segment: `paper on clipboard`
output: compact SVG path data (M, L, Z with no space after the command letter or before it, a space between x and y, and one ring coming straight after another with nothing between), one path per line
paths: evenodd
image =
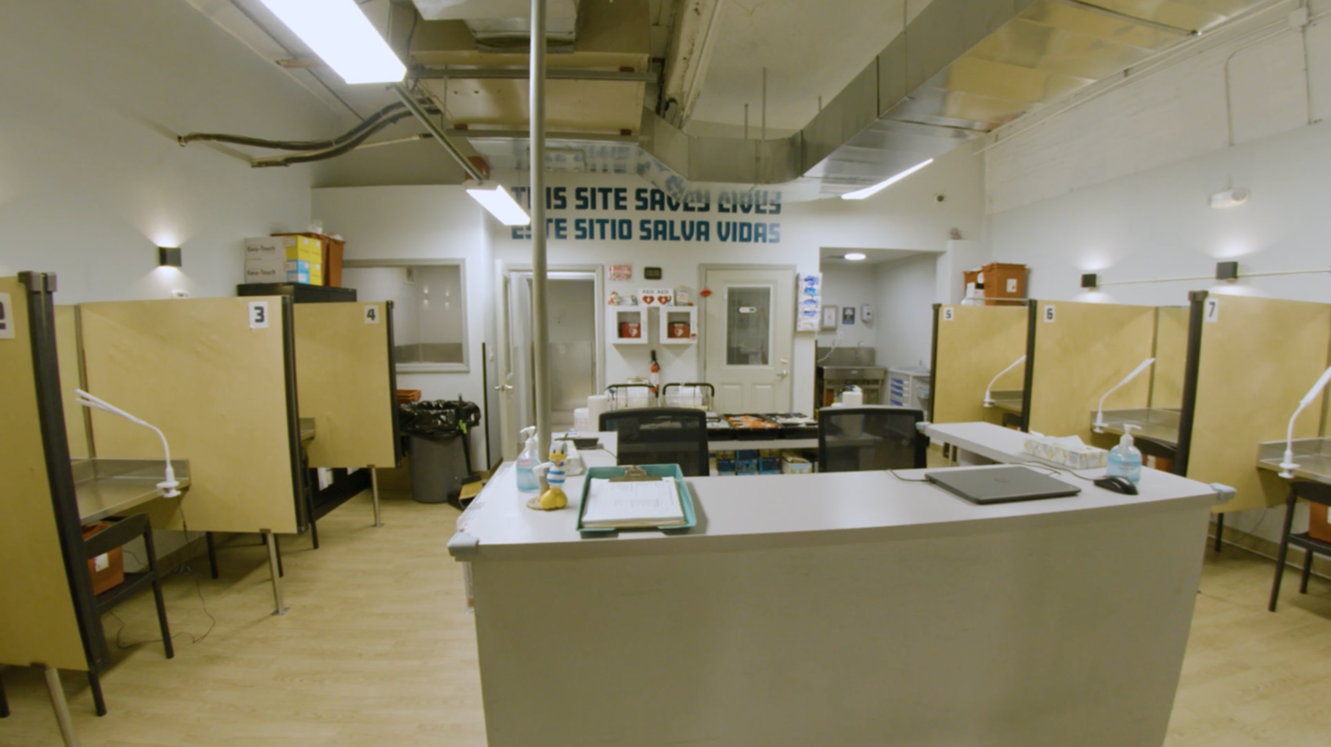
M666 526L685 523L685 518L679 495L677 481L672 477L664 477L659 480L621 482L599 479L592 479L588 492L587 503L583 513L582 524L586 527Z

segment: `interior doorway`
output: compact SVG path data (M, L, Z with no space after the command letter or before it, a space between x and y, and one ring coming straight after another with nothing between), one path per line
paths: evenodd
M550 335L549 360L551 388L552 431L570 430L574 425L574 408L586 407L588 397L598 392L601 375L597 352L601 343L601 326L598 322L599 275L591 271L560 271L548 273L547 306ZM532 339L532 274L529 270L512 272L508 286L510 297L510 341L514 364L518 429L535 423L534 343Z
M715 385L717 412L754 414L788 412L792 409L791 363L795 322L795 269L752 268L742 269L705 268L705 286L713 292L704 301L705 381Z

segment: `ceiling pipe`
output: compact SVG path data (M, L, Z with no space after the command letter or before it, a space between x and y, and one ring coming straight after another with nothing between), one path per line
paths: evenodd
M532 324L533 328L536 430L539 453L542 459L551 452L551 391L549 361L549 326L548 321L546 207L545 195L546 33L546 0L531 0L529 119L531 160L530 187L533 284Z

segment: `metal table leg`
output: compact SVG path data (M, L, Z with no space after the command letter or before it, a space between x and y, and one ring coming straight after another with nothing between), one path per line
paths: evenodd
M47 665L45 669L46 680L54 712L66 747L78 747L79 743L74 730L67 702L57 668Z
M380 527L384 526L381 520L379 492L377 481L377 472L373 466L369 466L368 469L371 475L372 487L372 497L374 517L374 527Z
M1225 521L1225 513L1218 513L1216 521L1216 532L1214 542L1214 551L1219 554L1224 549L1222 544Z
M267 529L262 529L261 532L264 537L268 552L271 578L275 602L275 615L284 615L288 609L284 604L281 587L277 553L277 541L272 531Z

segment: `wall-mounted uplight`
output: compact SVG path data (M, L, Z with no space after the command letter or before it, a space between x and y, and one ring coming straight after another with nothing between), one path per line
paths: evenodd
M1232 209L1246 204L1250 199L1251 195L1250 191L1246 189L1228 189L1211 195L1208 203L1210 208L1215 209Z
M1099 283L1098 274L1092 273L1086 273L1081 275L1080 287L1083 289L1092 290L1098 288Z
M933 163L933 159L929 159L884 181L867 188L841 195L843 200L863 200L906 178Z
M866 259L867 255L863 253L855 252L845 254L843 258L848 261L862 261Z
M1235 261L1228 261L1226 262L1220 262L1216 264L1215 278L1218 280L1237 280L1239 276L1239 263Z
M159 266L180 268L182 265L182 256L180 247L158 247Z
M500 184L492 189L478 188L471 188L467 189L468 194L485 208L489 212L507 226L525 226L531 224L531 218L527 213Z

